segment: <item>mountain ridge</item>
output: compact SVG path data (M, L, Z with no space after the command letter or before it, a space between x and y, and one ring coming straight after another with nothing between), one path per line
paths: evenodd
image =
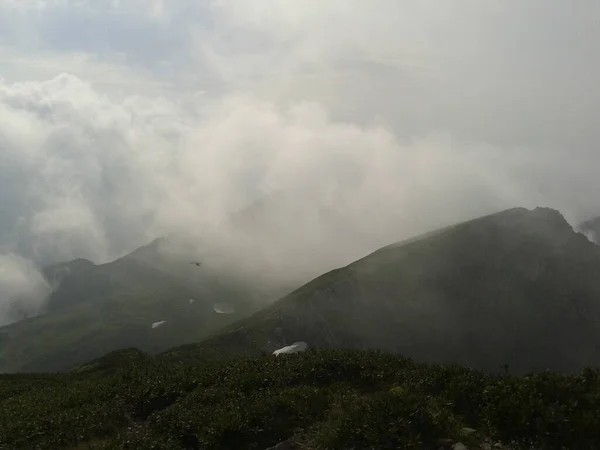
M219 280L219 266L205 260L200 268L183 259L169 267L168 238L159 238L112 262L98 265L82 259L59 265L57 270L93 271L98 277L79 280L73 277L70 296L49 302L49 314L0 329L0 363L11 356L10 344L22 339L27 345L34 333L56 340L71 323L93 323L93 313L115 335L103 343L82 341L73 348L85 348L86 358L60 343L58 357L37 339L38 352L33 358L18 350L22 362L11 370L65 370L114 349L139 346L144 352L164 352L162 357L195 353L201 359L268 353L297 341L308 341L311 347L351 349L382 349L430 361L460 363L491 371L506 363L519 371L544 367L553 360L529 358L533 365L514 355L525 350L550 355L550 346L543 336L564 321L574 328L574 340L599 339L592 322L600 316L597 306L590 303L590 294L600 295L600 285L589 275L600 268L600 249L574 230L558 210L547 208L513 208L433 230L383 247L343 267L326 272L285 295L270 294L265 290L250 288L231 277ZM556 367L564 370L596 359L596 351L584 344L579 358L567 358L563 347ZM214 301L235 301L234 315L213 314ZM557 298L544 319L535 322L536 310L545 298ZM536 323L536 332L527 331L524 323L531 319ZM93 296L82 298L94 283L98 286ZM583 287L579 288L572 281L583 274ZM150 323L163 321L163 325L150 332ZM37 332L15 333L23 325ZM63 295L70 284L68 276L61 285ZM478 336L485 336L492 341L477 345ZM192 274L195 282L184 283L185 273ZM111 300L110 289L117 289L119 295ZM536 345L521 342L528 335ZM207 323L208 316L218 319L218 323ZM263 303L252 303L252 295ZM111 321L121 321L116 329ZM584 310L587 318L579 317Z
M284 286L259 286L232 271L227 272L222 266L213 267L210 263L198 267L163 248L164 239L159 238L114 261L98 265L82 259L57 264L43 269L53 289L41 314L0 328L0 372L31 372L67 370L108 352L122 348L137 347L151 354L181 344L196 342L217 329L256 310L273 296L272 300L286 291ZM229 314L218 314L213 305L217 302L228 302L234 307ZM155 330L151 328L152 322L165 322Z
M506 364L518 372L547 369L569 371L600 363L600 355L594 342L600 342L600 306L596 300L600 297L600 282L596 281L596 274L600 269L600 249L573 228L558 211L548 208L515 208L471 220L385 247L351 264L318 277L261 311L228 327L197 346L198 353L260 354L299 341L308 342L311 347L326 348L381 349L432 362L462 364L488 371L496 371ZM194 354L194 345L187 348L168 351L164 356ZM561 330L562 323L569 331Z

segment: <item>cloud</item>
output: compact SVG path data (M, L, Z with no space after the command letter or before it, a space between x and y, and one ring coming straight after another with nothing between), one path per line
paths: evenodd
M433 134L401 140L392 130L377 124L365 125L332 119L321 104L303 101L284 108L253 95L233 95L205 103L202 96L186 101L133 97L120 102L112 101L75 76L61 75L49 81L0 85L0 130L3 173L11 174L1 192L8 192L0 240L12 250L40 260L82 257L104 262L157 235L190 233L220 227L229 214L268 194L283 193L283 199L272 201L271 222L251 231L250 239L264 244L278 261L319 244L319 256L337 264L347 261L336 253L355 256L428 227L520 203L535 204L535 194L511 172L527 161L515 151L474 143L455 142L448 134ZM354 230L344 240L341 227ZM351 242L356 235L365 236L365 242ZM327 219L319 212L324 209L330 214ZM222 236L225 241L236 236Z
M189 43L192 29L198 30L210 23L210 16L204 2L184 0L166 6L162 1L134 0L95 2L76 0L56 0L15 2L11 0L0 0L0 76L12 82L50 79L62 72L68 72L97 84L104 90L121 95L135 91L180 90L189 88L186 74L191 73L188 61L191 49Z
M546 2L499 2L466 0L447 5L431 1L304 1L230 0L169 2L132 0L101 2L65 0L29 2L0 1L0 120L0 250L44 262L83 257L99 262L110 260L159 235L182 234L227 247L249 266L261 254L263 273L291 272L308 276L346 263L382 245L459 220L513 206L552 206L577 221L599 213L600 202L588 193L597 191L598 137L594 120L600 113L597 84L599 33L593 23L600 6L590 0L547 8ZM266 195L269 200L265 219L243 219L242 231L224 222L230 214Z
M51 290L50 286L41 274L31 262L15 254L0 254L0 326L28 316L37 314L43 306L44 302Z
M464 0L446 5L431 1L422 2L383 0L372 2L307 2L231 1L223 0L213 13L217 19L216 37L207 40L205 35L198 39L201 58L210 59L224 77L278 99L308 97L326 105L332 113L357 121L379 116L401 133L420 134L443 129L458 138L500 145L544 146L549 151L563 151L566 146L587 152L597 145L592 117L598 113L599 101L595 81L599 72L596 57L600 40L593 20L600 12L600 6L591 0L547 8L547 2L536 0L526 3Z

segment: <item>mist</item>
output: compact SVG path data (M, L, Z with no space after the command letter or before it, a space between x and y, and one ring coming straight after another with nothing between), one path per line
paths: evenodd
M0 326L31 316L38 314L44 304L45 300L51 291L51 287L37 269L27 260L15 254L0 255Z
M497 2L463 0L456 4L383 0L368 2L216 1L142 4L135 0L92 6L92 2L46 1L34 6L0 0L0 253L4 259L19 258L43 265L82 257L98 263L110 261L159 236L179 236L188 250L224 252L258 276L304 280L350 262L382 246L462 220L516 206L557 208L574 223L600 214L600 200L588 194L600 188L597 170L599 140L594 119L600 112L597 57L600 33L593 24L600 11L595 2ZM38 286L39 273L26 269L14 277L30 277L30 286Z

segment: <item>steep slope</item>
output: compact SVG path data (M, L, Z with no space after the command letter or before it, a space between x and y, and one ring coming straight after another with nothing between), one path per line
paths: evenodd
M400 353L424 361L459 363L487 371L496 371L505 364L513 372L550 369L568 371L600 363L600 248L572 229L558 211L539 207L532 211L518 208L477 219L384 248L350 265L321 276L267 308L198 346L183 347L166 353L165 357L181 358L269 352L296 341L304 341L313 347L338 348L376 348Z
M281 286L259 286L221 265L214 267L209 259L199 267L190 263L188 256L171 253L166 239L159 239L114 262L98 265L86 260L77 260L45 268L45 275L55 288L43 314L0 328L0 372L29 371L56 371L65 370L116 349L136 347L149 352L161 351L174 346L198 341L220 328L254 312L267 301L271 301L291 290ZM213 306L219 303L227 303L230 314L220 314ZM152 323L163 322L159 327L152 328Z

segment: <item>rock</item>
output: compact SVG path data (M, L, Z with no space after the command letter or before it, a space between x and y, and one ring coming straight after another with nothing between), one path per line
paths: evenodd
M490 438L485 438L483 442L482 442L480 446L480 450L492 450L494 445Z
M469 436L477 432L476 431L474 428L465 427L461 429L460 434L463 436Z

